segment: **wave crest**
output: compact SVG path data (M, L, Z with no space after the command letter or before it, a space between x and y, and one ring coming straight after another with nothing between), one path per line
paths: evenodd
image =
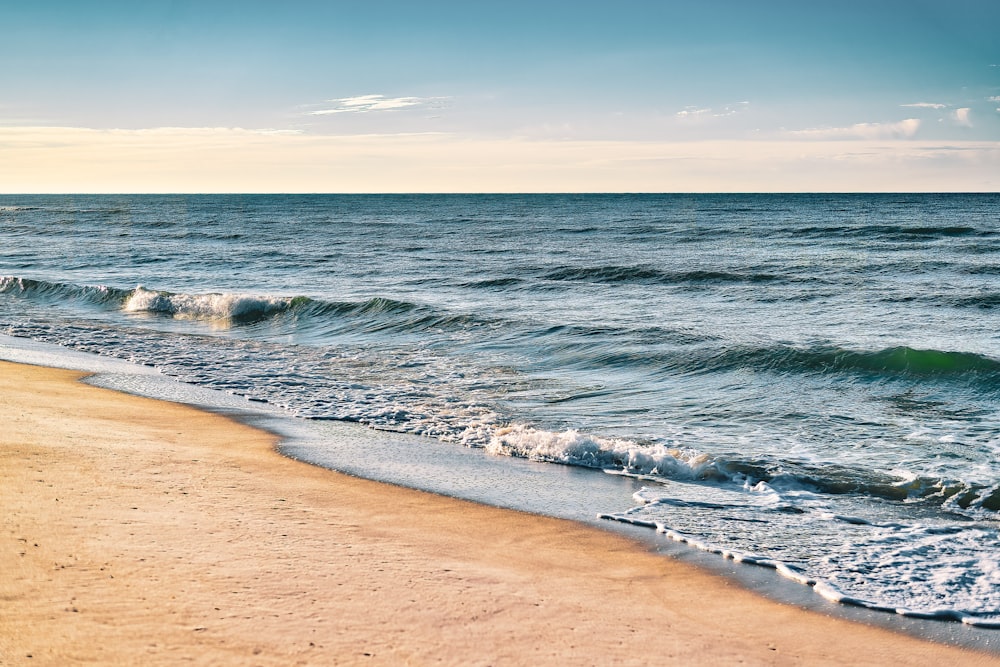
M740 368L750 368L780 372L800 372L830 374L848 373L889 377L904 377L923 378L927 377L968 379L975 374L979 380L990 379L1000 382L1000 361L977 353L928 349L918 349L907 346L900 346L873 351L865 350L851 350L833 346L804 348L785 346L758 348L732 348L679 360L677 370L695 372L728 370Z
M558 432L540 430L518 424L496 430L485 448L489 453L608 470L618 470L637 475L660 475L673 478L690 479L722 479L729 478L718 468L716 459L694 449L669 447L662 445L644 446L628 439L608 439L582 433L574 429Z
M268 297L226 293L215 293L195 295L153 291L139 285L124 301L122 309L127 312L143 312L165 314L184 319L215 320L226 320L249 322L261 320L277 313L285 312L297 302L294 298Z
M52 282L14 276L0 277L0 294L9 294L38 301L53 303L66 300L80 301L97 305L113 305L120 302L127 296L128 292L103 285L77 285L69 283Z
M739 487L764 483L778 489L814 492L832 496L858 496L898 502L920 501L939 506L952 513L970 517L995 515L1000 509L1000 486L922 476L904 477L827 462L811 462L791 459L783 460L750 459L736 455L713 455L688 447L678 447L665 444L644 444L628 439L603 438L571 429L559 432L542 430L522 425L513 425L493 430L485 447L487 453L598 469L603 471L641 477L647 476L685 482L697 482Z

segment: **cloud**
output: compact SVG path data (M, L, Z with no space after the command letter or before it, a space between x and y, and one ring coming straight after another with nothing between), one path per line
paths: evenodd
M326 102L337 105L329 108L307 112L307 115L327 115L343 113L366 113L384 111L392 111L414 107L426 106L443 98L398 97L388 98L380 94L372 94L359 96L331 99Z
M675 113L675 117L688 120L709 117L724 117L734 115L745 110L750 103L749 101L742 101L737 103L727 104L720 108L714 108L691 106L687 106L682 110Z
M942 109L947 107L948 105L940 103L922 102L916 102L918 103L903 104L899 106L904 107L917 108L938 109Z
M848 127L830 128L817 128L801 130L787 131L786 135L793 138L825 140L863 139L868 140L906 138L913 137L919 128L921 123L919 119L911 118L892 123L859 123Z
M970 116L971 109L966 107L967 108L959 108L954 111L952 118L960 125L967 127L972 127L972 122Z
M988 98L988 101L995 102L1000 102L1000 96L992 96Z
M716 117L721 117L734 115L743 111L749 106L750 102L748 101L742 101L734 104L727 104L719 111L713 114Z
M679 118L685 119L708 115L713 111L709 108L701 108L689 106L682 110L675 113L675 116Z

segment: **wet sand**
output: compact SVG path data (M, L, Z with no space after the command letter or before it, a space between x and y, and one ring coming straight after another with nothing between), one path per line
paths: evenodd
M219 415L77 383L80 373L0 362L0 508L0 665L60 665L81 663L150 665L445 664L977 665L1000 664L1000 659L806 611L765 599L693 566L650 553L625 537L566 521L534 516L349 477L284 458L275 452L276 437Z

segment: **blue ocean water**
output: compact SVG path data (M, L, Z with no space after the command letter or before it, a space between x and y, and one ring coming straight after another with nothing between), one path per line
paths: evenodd
M301 420L358 422L379 430L405 432L438 443L629 476L642 486L629 506L592 508L609 520L644 526L707 551L776 569L835 601L1000 628L1000 194L964 195L426 195L0 196L0 333L151 365L182 381L270 404ZM572 477L584 487L596 474Z

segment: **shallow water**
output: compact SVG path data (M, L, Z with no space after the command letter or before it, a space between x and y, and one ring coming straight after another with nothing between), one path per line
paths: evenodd
M770 566L836 600L984 626L1000 625L998 548L1000 398L1000 197L993 195L462 196L3 196L0 204L0 332L151 365L186 382L251 398L306 420L351 421L501 455L594 468L631 477L637 494L617 507L594 506L591 513L654 529L711 552ZM414 470L434 486L434 456L424 454ZM570 483L586 489L596 477L582 474ZM322 445L312 445L308 458L323 459Z

